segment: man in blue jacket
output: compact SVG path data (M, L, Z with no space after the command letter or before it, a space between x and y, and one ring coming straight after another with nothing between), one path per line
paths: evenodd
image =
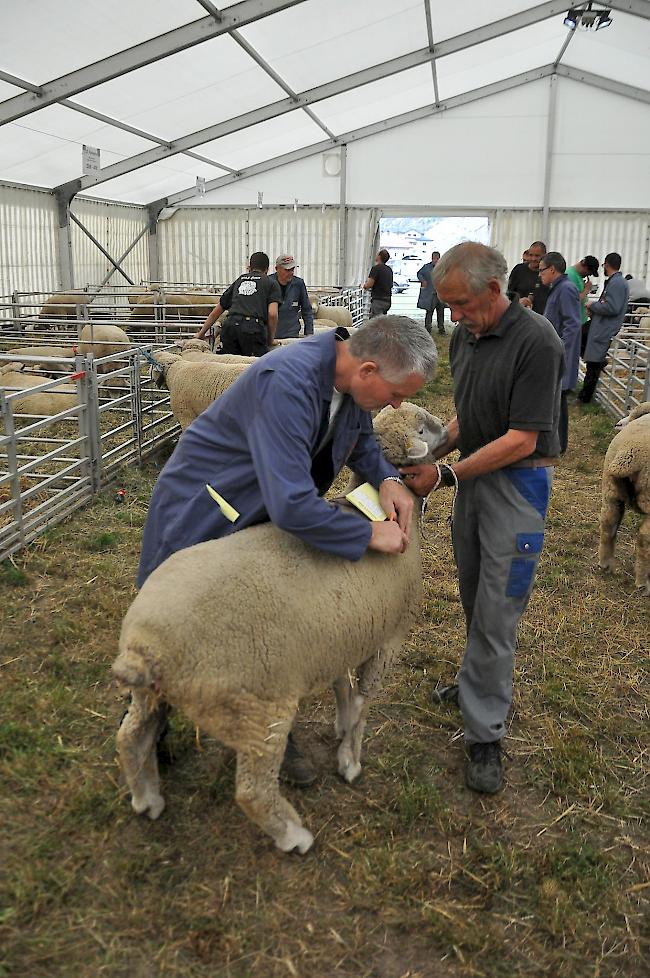
M301 330L300 315L304 324L304 336L312 335L314 331L313 324L313 312L305 284L303 279L295 275L295 270L298 266L293 255L279 255L275 263L275 273L268 276L271 281L277 281L281 291L282 295L275 338L280 339L299 337Z
M543 314L551 323L562 340L564 347L564 372L562 386L558 432L560 443L560 454L565 454L568 444L568 394L577 386L582 326L580 295L574 283L570 281L566 273L566 261L559 252L547 252L540 262L539 269L539 277L543 285L550 289Z
M408 547L413 496L404 486L397 469L386 461L373 434L371 411L390 404L395 407L425 384L436 364L436 347L423 326L405 317L383 316L349 334L342 327L276 350L252 364L224 394L210 406L185 430L154 487L145 528L138 577L138 587L172 553L204 541L223 537L249 526L269 520L316 548L350 560L357 560L369 549L396 555ZM395 519L384 522L367 522L322 498L344 465L377 488L383 509ZM297 784L309 784L315 773L290 740L283 776ZM237 513L233 523L225 511L224 501Z
M617 253L610 253L605 258L603 264L605 274L608 278L602 294L598 300L586 306L586 312L591 320L584 356L586 370L582 389L577 399L583 403L589 403L592 399L601 371L605 365L607 353L611 342L620 329L625 317L629 296L628 286L620 271L622 256Z

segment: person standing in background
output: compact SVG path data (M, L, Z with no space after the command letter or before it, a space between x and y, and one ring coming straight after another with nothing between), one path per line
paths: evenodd
M202 340L225 309L230 312L221 329L222 353L261 357L273 346L278 319L278 307L281 300L281 291L277 281L271 281L268 275L269 256L262 252L255 252L249 258L249 269L227 288L197 334L197 338Z
M578 396L578 400L583 403L590 403L594 394L601 371L605 365L607 354L611 341L620 329L626 314L629 295L628 286L620 271L622 257L617 253L610 253L605 257L603 265L607 281L602 294L598 300L587 305L586 311L591 320L587 342L584 353L586 368L582 390Z
M371 293L369 319L386 314L391 307L392 299L393 271L387 264L390 258L390 253L385 249L381 249L376 256L376 263L371 269L367 279L362 288Z
M546 245L540 241L534 241L528 248L528 264L517 264L512 270L508 279L507 292L517 294L522 305L529 308L542 315L548 296L548 290L539 280L539 265L542 258L546 253Z
M438 331L443 336L445 332L444 321L444 304L439 299L433 284L432 276L436 265L440 259L440 251L433 251L431 257L431 261L423 265L416 274L420 284L420 291L416 307L425 310L425 319L424 324L428 331L432 333L432 322L434 310L436 312Z
M295 275L295 270L298 266L293 256L285 254L277 257L275 264L275 273L269 275L269 280L278 282L281 292L281 303L278 316L278 324L275 335L276 339L294 338L300 335L301 326L299 317L302 316L304 327L304 336L312 335L314 330L313 323L313 311L303 279Z
M561 456L566 452L568 444L568 395L577 386L580 351L581 324L580 296L575 285L566 274L566 261L559 252L547 252L539 265L539 273L543 284L549 287L549 295L544 312L544 317L551 322L564 345L564 368L558 429Z
M594 256L588 255L567 269L567 278L575 285L580 297L581 319L582 324L581 335L580 356L584 355L590 321L586 313L586 299L593 287L589 276L598 276L599 260Z

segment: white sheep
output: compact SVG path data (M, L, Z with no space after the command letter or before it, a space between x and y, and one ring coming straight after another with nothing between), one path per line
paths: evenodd
M239 358L235 361L226 362L226 355L207 357L199 351L188 351L188 359L177 356L168 351L157 351L154 356L162 368L162 372L154 367L152 373L158 386L166 385L170 392L170 405L175 418L184 429L232 384L255 358Z
M77 305L87 303L88 299L88 293L71 293L52 294L46 299L39 313L39 318L49 318L77 319L76 310Z
M319 305L314 318L315 325L321 325L321 320L327 320L337 326L342 326L349 329L353 327L353 321L351 312L346 308L341 306Z
M637 531L635 549L635 584L646 595L650 595L650 402L643 402L632 411L625 424L612 440L605 455L602 482L602 502L600 520L599 566L604 570L613 570L615 565L614 554L617 533L627 505L644 515Z
M96 359L120 353L130 349L133 345L126 332L116 325L105 323L86 323L81 330L79 350L83 355L91 355ZM116 369L116 363L99 364L97 368L98 373L108 373Z
M79 401L76 386L68 384L59 384L49 390L36 392L18 396L10 402L15 412L43 416L51 416L78 405ZM43 378L32 374L21 372L5 372L0 375L0 386L6 389L8 394L14 393L12 389L28 391L47 382Z
M6 351L6 355L16 359L10 363L4 362L0 367L0 374L9 370L20 371L26 369L30 372L41 372L47 375L56 376L61 372L62 365L58 363L54 364L39 362L34 362L34 358L54 358L58 360L63 357L73 358L77 349L69 347L45 346L17 347ZM26 361L22 358L33 358Z
M114 674L131 689L132 703L118 733L118 754L136 812L155 820L163 811L156 757L156 740L167 703L182 709L196 725L237 751L236 800L250 819L271 836L280 850L307 852L314 839L278 788L278 774L288 735L300 700L332 685L335 691L339 773L348 783L359 777L361 745L369 697L375 692L402 647L420 606L422 573L417 505L408 552L396 557L369 551L357 562L347 561L307 545L268 522L175 553L151 574L124 619ZM441 422L423 409L405 402L398 411L388 407L375 418L375 430L387 457L397 464L428 460L448 436ZM217 581L219 601L213 599Z

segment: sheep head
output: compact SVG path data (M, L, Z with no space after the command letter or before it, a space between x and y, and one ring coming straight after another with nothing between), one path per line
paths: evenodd
M418 405L404 401L397 410L389 406L383 409L375 418L373 423L375 434L388 461L397 466L433 462L435 451L447 441L447 430L441 420Z
M172 364L180 360L180 356L170 350L165 350L161 351L156 351L154 355L156 362L151 365L151 378L159 389L165 386L165 379L167 371Z

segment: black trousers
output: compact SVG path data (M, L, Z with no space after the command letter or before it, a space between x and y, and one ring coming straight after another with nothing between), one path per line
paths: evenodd
M427 329L431 332L433 313L436 312L438 330L440 333L444 333L444 314L445 304L438 299L433 307L426 311L424 324Z
M586 362L586 370L582 390L578 396L578 400L584 403L590 403L597 385L599 377L605 365L606 361L600 361L598 362Z
M268 352L267 331L266 324L256 319L240 317L235 314L228 317L221 327L221 340L223 353L260 357Z
M569 390L562 390L561 394L560 411L558 427L558 433L560 444L560 454L562 455L566 452L568 445L568 435L569 421L568 400Z

